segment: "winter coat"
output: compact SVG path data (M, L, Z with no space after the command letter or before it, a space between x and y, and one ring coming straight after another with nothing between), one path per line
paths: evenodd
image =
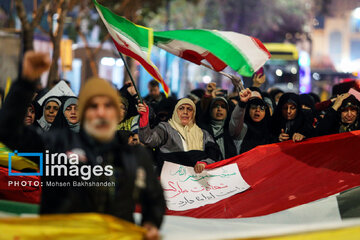
M292 139L293 133L299 133L305 136L306 138L313 137L316 135L313 127L312 126L313 121L312 116L308 115L302 110L300 102L299 95L292 93L285 93L280 97L278 104L275 109L272 119L271 128L274 141L280 141L278 139L282 129L289 135L289 139ZM291 120L286 120L282 115L282 107L289 101L296 104L297 113L295 119Z
M205 162L209 164L219 160L220 156L220 152L216 144L210 135L207 131L203 130L203 135L204 151L197 150L185 151L183 141L181 135L167 122L160 122L155 128L151 129L148 124L144 127L139 127L139 137L141 142L150 147L154 148L158 147L157 162L158 171L160 172L163 165L164 161L168 161L188 166L194 166L199 161Z
M225 98L221 97L216 97L218 98L212 99L207 110L207 113L202 116L198 122L199 127L207 131L213 138L219 147L221 151L221 159L227 159L233 157L237 155L237 149L229 130L229 123L231 114L230 109L229 103ZM223 121L218 121L212 120L211 113L213 104L219 100L225 103L227 107L227 118ZM216 136L214 126L215 128L215 124L222 124L220 134ZM221 126L216 126L219 127Z
M230 132L234 138L238 140L240 146L239 153L243 153L250 150L255 147L261 145L272 143L272 139L269 126L270 119L270 113L268 108L266 108L265 113L264 119L260 122L255 122L250 118L249 113L250 103L261 101L266 107L266 103L260 99L250 99L248 103L240 102L235 108L232 114L231 119L229 126Z
M35 87L32 83L20 80L14 83L8 96L7 101L0 113L0 140L10 148L19 152L37 152L46 154L46 149L51 153L77 153L80 160L79 167L100 165L104 166L109 165L113 167L113 174L109 176L104 175L98 176L92 175L88 181L97 183L104 182L114 182L115 186L101 187L82 186L56 187L48 187L47 182L57 182L70 183L82 180L81 176L43 176L42 199L39 213L64 213L95 212L113 215L122 219L133 222L133 214L137 201L142 205L142 222L148 221L159 227L165 210L165 202L160 184L153 171L150 156L143 148L131 148L115 137L110 143L102 144L98 142L82 130L78 133L65 129L43 133L32 127L23 127L23 121L26 110L26 106L30 103Z
M350 103L353 105L357 105L358 107L357 118L353 124L346 125L342 124L347 127L345 128L347 131L360 130L360 104L354 96L351 96L346 99L343 102L341 106L338 111L335 110L331 107L327 109L324 118L320 120L316 128L317 131L319 135L323 135L340 133L340 126L342 125L341 118L341 114L340 109Z

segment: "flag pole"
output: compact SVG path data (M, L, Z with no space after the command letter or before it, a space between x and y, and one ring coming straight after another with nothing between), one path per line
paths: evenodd
M235 87L238 88L238 91L245 90L245 88L243 84L241 79L238 77L234 75L226 73L222 71L217 72L221 74L224 76L228 77L232 82ZM212 68L213 67L209 65L202 62L201 61L201 65L214 71L216 71Z
M125 67L128 73L132 83L136 91L138 98L141 104L142 102L143 104L143 100L136 85L131 73L128 65L122 53L120 51L119 53L120 55L122 60L123 60Z

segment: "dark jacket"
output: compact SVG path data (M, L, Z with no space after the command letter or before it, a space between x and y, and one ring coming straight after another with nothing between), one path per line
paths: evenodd
M231 115L230 109L230 105L226 99L224 98L216 98L211 100L210 104L207 110L207 113L202 116L198 122L199 127L207 131L214 138L215 142L222 138L222 142L223 146L219 146L220 150L223 147L225 154L220 158L223 159L227 159L233 157L237 155L237 150L233 139L230 135L229 128L229 123ZM211 115L212 107L216 100L224 101L227 107L227 118L224 120L223 125L223 129L221 134L217 136L215 136L213 128L211 124L212 117Z
M263 100L257 98L249 100L246 107L244 121L247 126L247 132L242 143L240 153L243 153L252 149L260 145L264 145L272 143L270 128L270 113L269 109L267 105ZM265 107L265 117L259 122L254 122L251 118L249 112L251 104L260 105Z
M270 131L269 125L270 121L270 113L268 108L266 104L263 100L257 98L253 98L248 101L248 103L240 102L235 108L232 114L230 123L229 127L231 135L235 138L240 142L240 149L239 153L243 153L252 149L257 146L272 143L272 137ZM249 114L249 109L251 104L260 105L266 106L265 115L263 120L259 122L254 122L251 118Z
M279 141L278 139L282 128L288 134L291 140L294 133L299 133L305 136L306 138L313 137L315 132L312 126L312 121L311 116L307 115L303 110L302 112L300 100L298 95L294 93L286 93L281 96L272 117L272 122L271 127L274 141ZM282 107L289 101L296 105L297 113L295 119L291 120L286 120L282 115Z
M72 131L79 132L80 123L72 124L66 119L65 115L65 111L67 107L74 103L77 105L77 97L69 96L63 96L59 98L61 102L62 103L58 112L50 128L51 131L55 129L61 129L68 128L72 130Z
M154 98L149 95L145 96L144 99L146 103L150 106L151 106L156 110L157 110L156 108L159 103L164 99L166 99L166 97L164 93L162 92L160 92L160 95L156 98Z
M125 84L119 91L120 95L127 100L128 104L128 106L127 113L125 118L127 119L133 116L139 115L138 114L136 106L138 102L137 97L137 95L132 96L128 91L127 88L131 86L130 84Z
M101 144L81 130L79 134L66 129L42 133L31 127L24 127L23 123L26 107L31 100L34 87L31 83L24 81L17 81L12 87L5 104L0 113L0 140L10 148L22 152L33 152L46 153L46 149L51 153L78 153L80 161L79 167L100 165L104 166L111 165L114 173L110 176L103 175L99 176L92 175L88 181L82 181L81 176L72 177L60 176L43 176L42 199L40 213L60 213L95 212L109 214L128 221L133 221L133 214L137 201L142 205L142 222L148 221L159 227L161 223L165 208L165 203L161 187L153 171L150 155L141 148L134 149L121 142L118 138L114 138L112 142L105 144ZM77 186L63 187L49 187L49 181L53 182L74 183L72 181L83 182L114 182L116 186L105 187ZM44 165L44 172L48 165ZM139 180L143 184L138 184Z
M173 128L168 122L162 122L154 128L151 129L148 124L144 127L139 127L139 135L140 141L149 147L158 148L157 153L157 161L158 173L161 173L161 171L164 161L168 161L187 166L195 166L198 161L201 161L210 164L220 159L220 151L217 146L213 139L207 131L203 130L203 137L204 151L198 150L185 151L182 140L178 131Z
M341 133L340 128L342 124L341 120L341 111L340 109L350 103L350 104L358 106L357 118L353 124L343 124L343 125L347 127L342 128L347 131L359 130L360 128L360 111L359 113L360 108L360 104L355 97L351 95L351 96L344 100L341 106L338 111L335 110L331 107L327 109L324 118L320 120L318 124L316 129L319 135L323 135Z

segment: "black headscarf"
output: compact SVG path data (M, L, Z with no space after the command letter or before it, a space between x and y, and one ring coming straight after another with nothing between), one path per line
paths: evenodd
M80 122L79 122L75 124L70 123L66 117L65 116L65 111L67 107L73 104L76 104L77 106L78 99L77 97L69 96L64 96L60 98L60 99L62 103L57 115L52 124L50 130L56 129L67 128L68 128L75 132L79 132L80 126Z
M299 96L299 100L301 105L305 105L306 107L310 108L312 112L315 112L315 104L314 100L312 96L308 94L302 94Z
M352 95L351 94L348 98L344 99L338 111L339 113L340 119L340 123L339 132L346 132L356 130L358 130L360 126L359 119L360 102ZM342 122L341 121L341 112L348 107L352 107L357 109L357 116L356 120L352 123L350 124L346 124Z
M222 159L226 159L237 155L237 152L235 144L229 132L229 123L231 115L230 108L231 110L231 103L224 97L220 97L213 98L210 103L206 113L203 118L202 118L197 122L199 127L207 131L212 136L219 147L222 155ZM227 116L226 119L219 121L213 119L211 114L213 109L215 101L223 101L226 105Z
M263 145L268 144L272 142L271 138L270 127L270 112L268 107L265 101L259 98L251 98L247 103L245 112L244 121L248 128L245 136L241 145L240 153L246 152L259 145ZM254 122L250 116L249 110L251 105L261 106L265 106L265 117L259 122Z
M284 93L285 92L280 89L274 88L276 89L273 89L269 92L270 96L275 103L276 103L275 100L276 95L280 93Z
M301 109L301 105L299 95L292 93L284 93L281 97L277 106L274 112L272 120L272 125L271 125L273 132L274 136L277 139L281 132L281 129L284 129L285 133L289 134L289 136L291 139L294 133L299 133L307 137L311 137L313 133L313 129L309 118L307 118ZM293 103L296 107L297 111L296 116L293 120L289 120L285 119L282 115L282 107L287 103Z

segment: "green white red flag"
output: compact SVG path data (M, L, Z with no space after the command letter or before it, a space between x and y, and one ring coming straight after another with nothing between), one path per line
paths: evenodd
M124 18L117 15L111 11L94 0L94 4L114 43L118 51L138 61L149 73L156 80L161 84L163 88L166 95L168 95L170 91L168 87L165 83L157 67L152 62L150 58L151 53L151 49L153 45L153 29L137 25L131 22Z
M169 94L169 89L164 82L157 68L150 60L151 49L153 44L175 55L197 64L209 63L215 71L220 71L224 69L228 66L243 76L251 76L270 59L271 55L261 41L255 38L234 32L198 29L186 30L162 31L154 31L150 28L143 27L135 24L113 13L107 8L99 4L94 0L95 5L117 48L121 52L139 61L144 67L155 79L161 83L166 94Z
M221 71L228 66L243 76L250 76L263 66L268 59L270 59L271 55L261 41L255 38L234 32L213 30L193 29L190 30L158 31L154 32L154 44L159 47L173 54L197 64L201 64L202 60L205 60L211 64L213 69L217 71Z

